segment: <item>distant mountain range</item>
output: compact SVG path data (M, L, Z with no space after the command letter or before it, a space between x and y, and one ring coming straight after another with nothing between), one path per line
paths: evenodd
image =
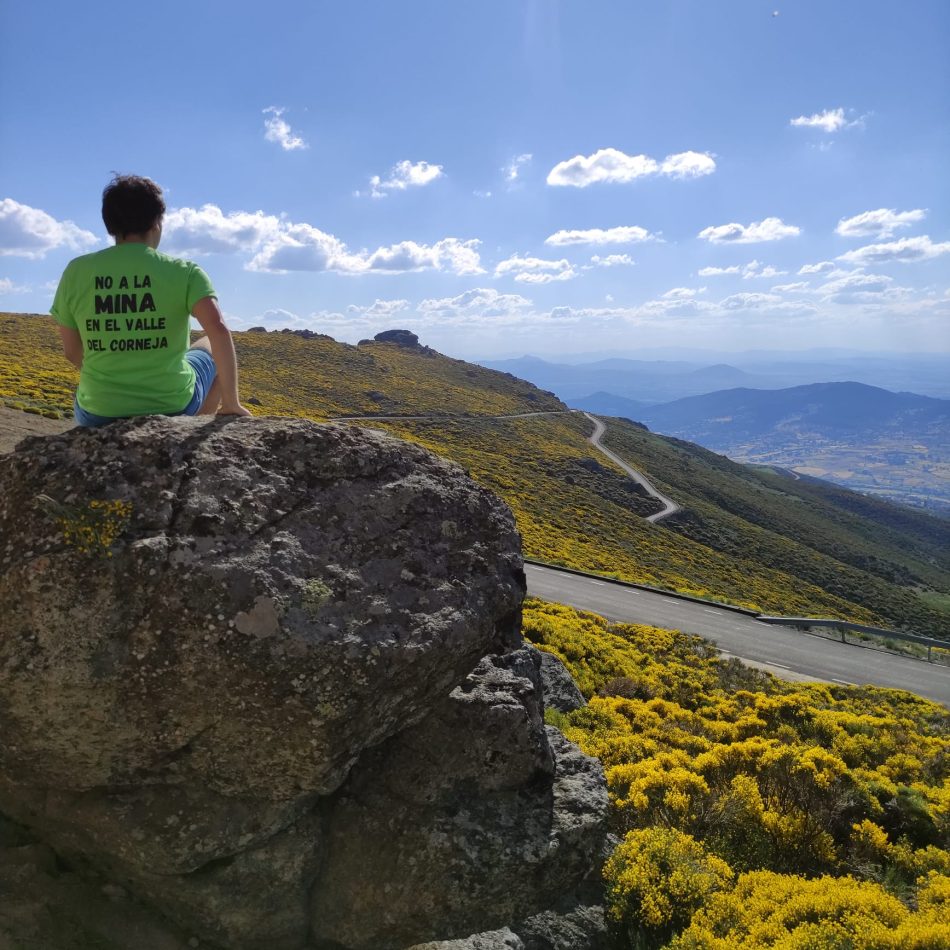
M595 393L608 393L648 404L664 403L675 399L733 388L766 389L774 390L825 382L855 381L896 391L906 390L937 398L950 398L950 354L912 354L853 356L746 353L728 361L700 362L694 359L654 360L611 358L585 363L552 362L532 356L506 360L483 361L481 365L508 372L553 392L566 401L583 399Z
M945 444L950 444L950 401L907 393L895 393L876 387L854 382L822 383L776 390L737 388L679 399L665 404L641 408L638 418L656 431L694 441L713 449L728 450L745 443L755 442L781 434L783 438L870 441L890 436L929 442L942 438Z
M645 423L652 431L694 442L740 461L780 467L801 475L819 477L854 489L940 512L950 513L950 400L893 392L858 382L814 384L778 390L731 389L644 407L605 393L572 402L574 406L605 414L621 415Z
M589 396L578 399L569 399L568 404L573 408L582 409L593 414L625 418L637 421L651 408L649 404L604 392L596 392Z
M770 380L725 364L708 366L682 361L645 361L622 359L608 359L580 365L555 364L530 356L512 360L486 361L480 365L506 372L553 392L565 401L585 397L592 393L608 393L647 404L664 402L687 395L696 395L720 389L741 386L769 389Z

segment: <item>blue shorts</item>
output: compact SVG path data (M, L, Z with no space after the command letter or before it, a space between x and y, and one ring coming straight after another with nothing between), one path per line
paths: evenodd
M194 348L186 352L185 359L195 370L195 387L193 397L185 408L179 412L163 414L171 416L187 415L191 416L197 414L204 402L216 376L216 368L213 358L206 350ZM77 398L74 402L74 415L77 426L98 427L123 417L105 417L88 412L81 407Z

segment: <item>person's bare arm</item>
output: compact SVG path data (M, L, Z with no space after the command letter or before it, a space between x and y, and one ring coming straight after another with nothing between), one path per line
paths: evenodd
M62 343L65 358L78 369L81 369L83 361L83 344L79 331L73 328L65 327L61 325L57 325Z
M221 388L221 404L218 414L249 416L250 412L240 404L238 392L238 378L237 359L230 331L226 325L216 299L212 297L204 297L195 304L193 314L207 336L216 367L219 384Z

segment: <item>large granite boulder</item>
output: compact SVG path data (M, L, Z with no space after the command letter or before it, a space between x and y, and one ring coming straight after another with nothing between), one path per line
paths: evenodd
M328 854L313 906L313 933L351 948L401 948L433 935L450 938L500 926L547 907L596 867L605 836L608 804L600 762L584 755L557 730L543 725L538 654L524 649L507 655L485 657L471 675L423 722L360 760L337 799L327 844Z
M292 420L151 418L27 441L0 462L0 809L33 837L17 848L21 884L36 878L60 889L63 868L86 888L104 885L125 897L86 925L123 950L178 943L239 950L397 947L495 930L553 906L558 894L597 874L603 844L606 798L600 766L545 726L537 656L520 648L520 607L524 589L520 544L509 508L453 465L418 447L369 430ZM386 894L399 894L400 912L390 921ZM123 906L131 924L126 944L119 938ZM378 829L387 844L369 840L366 829ZM442 879L450 856L454 878Z

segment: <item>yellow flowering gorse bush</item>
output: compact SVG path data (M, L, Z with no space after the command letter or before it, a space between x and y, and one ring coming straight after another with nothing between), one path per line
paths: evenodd
M525 609L525 636L561 659L575 677L589 704L569 714L548 713L549 721L605 765L614 829L624 840L606 867L611 916L629 947L658 948L681 929L671 948L788 947L950 947L936 907L950 898L950 713L943 707L899 690L784 681L716 658L714 649L700 638L641 625L611 624L596 615L531 599ZM688 888L714 881L701 899ZM891 932L918 941L901 945Z
M131 516L133 506L131 502L120 500L93 499L84 504L66 504L58 502L46 495L39 495L36 503L55 520L61 531L63 543L81 553L107 557L112 557L110 548L122 533Z

